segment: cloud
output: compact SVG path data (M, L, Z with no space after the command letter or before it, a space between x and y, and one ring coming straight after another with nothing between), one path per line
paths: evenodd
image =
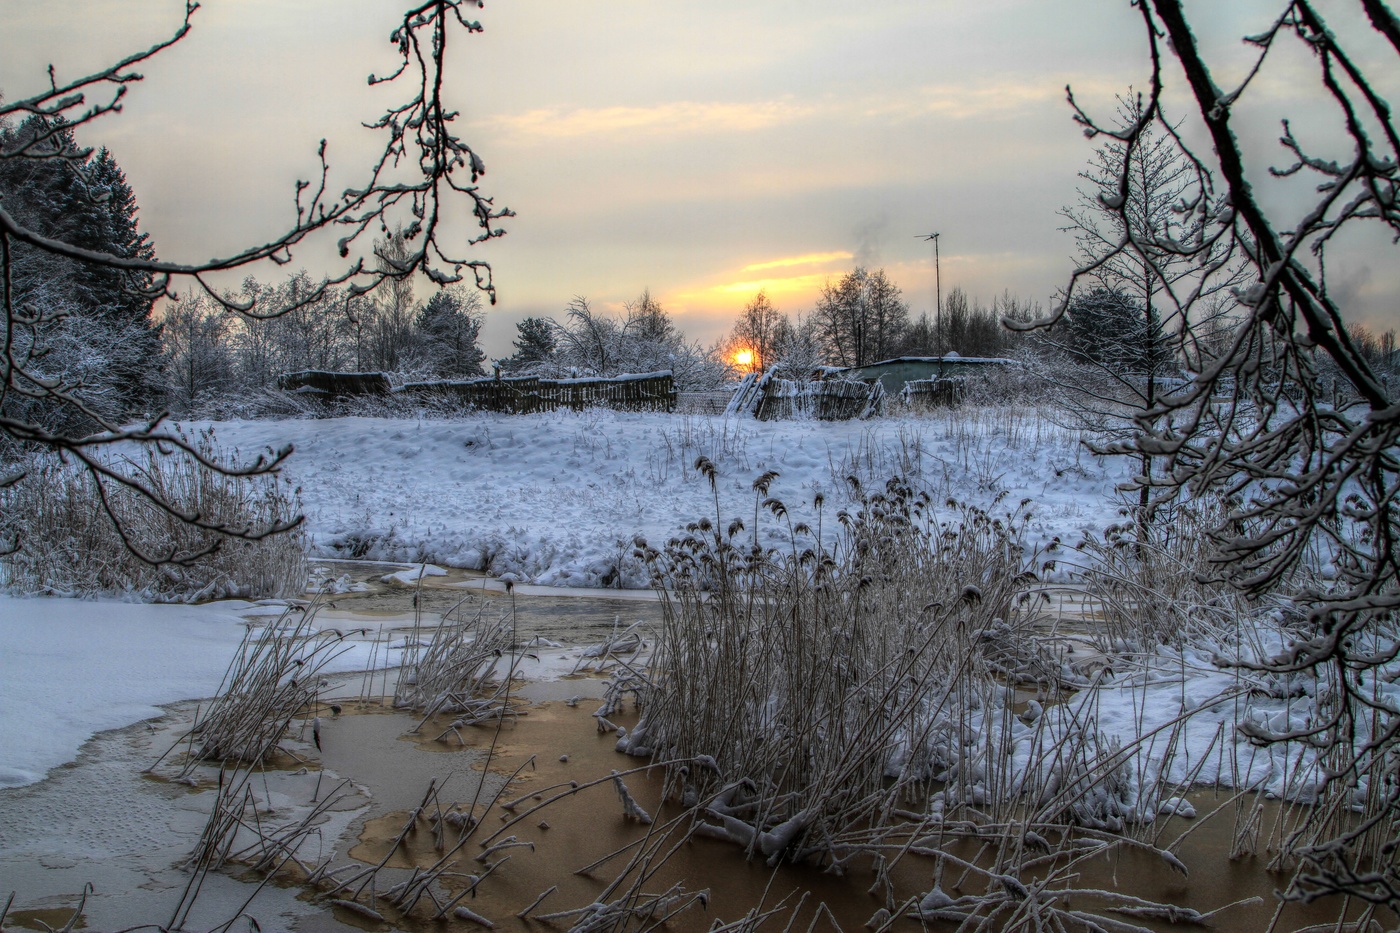
M932 116L956 119L983 120L992 116L1010 115L1041 107L1063 98L1063 88L1035 75L1021 80L1005 80L986 83L962 82L923 86L909 97L870 107L866 112L869 116L918 118Z
M790 275L748 277L743 274L804 267L822 267L851 260L854 254L843 249L775 258L748 264L740 268L737 276L732 272L724 275L728 280L708 285L697 285L677 292L673 298L703 307L730 306L736 296L752 296L762 289L771 297L796 297L801 300L809 300L832 275L830 269Z
M846 251L831 251L833 252L814 253L765 261L744 266L742 272L756 272L770 269L806 265L816 265L845 260L853 258L853 253Z
M806 275L772 278L766 278L734 282L713 286L709 291L717 294L730 295L738 293L755 293L761 289L767 292L777 294L808 291L816 288L829 277L827 273L812 273Z
M596 108L539 108L515 115L504 115L483 119L482 123L489 129L528 138L549 139L639 133L668 136L725 132L745 132L792 122L813 114L815 108L782 98L773 100L749 102L717 102L673 101L645 107L619 106Z
M748 101L667 101L644 106L547 107L483 118L477 122L486 132L511 135L531 141L641 134L666 137L747 132L810 120L872 121L944 119L976 120L1020 114L1063 97L1063 89L1036 75L1020 79L1003 79L991 82L959 81L911 88L891 94L829 95L802 102L790 96Z

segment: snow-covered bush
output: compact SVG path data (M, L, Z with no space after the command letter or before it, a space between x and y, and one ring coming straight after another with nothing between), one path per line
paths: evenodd
M303 534L296 528L301 509L298 494L278 475L242 475L206 469L182 450L163 455L150 448L133 459L111 457L92 470L40 457L26 463L22 480L0 491L0 541L15 550L0 562L0 578L12 592L64 595L124 595L152 601L195 601L231 597L255 598L289 596L302 592L307 574ZM202 460L225 462L209 433L196 442Z
M554 350L544 358L510 367L513 372L552 378L574 376L602 376L671 371L677 390L698 391L720 388L734 376L731 369L712 351L685 339L666 310L646 291L636 301L628 304L622 317L613 317L596 312L582 296L569 303L563 322L549 322Z

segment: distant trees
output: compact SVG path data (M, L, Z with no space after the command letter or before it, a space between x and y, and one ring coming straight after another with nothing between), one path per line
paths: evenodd
M478 344L483 315L479 293L456 285L437 290L423 303L408 289L400 289L377 300L340 289L319 291L303 271L275 286L246 279L236 299L291 304L295 309L267 321L229 314L224 306L205 294L191 291L164 309L161 328L163 357L151 378L163 388L162 403L177 414L216 416L247 414L258 409L262 393L275 389L282 374L303 370L348 371L388 371L404 379L464 379L482 376L485 355Z
M162 370L165 380L165 404L175 412L219 413L227 403L229 395L241 386L230 341L231 319L220 306L201 293L191 292L170 306L165 313L162 328L164 355Z
M902 348L908 326L909 308L900 298L900 289L889 280L882 268L871 272L860 266L833 284L829 282L824 285L812 316L828 357L837 366L858 367L897 355Z
M855 367L902 356L929 356L952 352L965 356L988 357L1007 356L1026 343L1024 336L1003 326L1003 319L1025 321L1037 316L1038 310L1005 292L988 306L968 297L961 288L954 288L945 299L942 316L932 320L926 312L913 321L899 289L882 270L855 269L835 281L826 282L812 314L790 319L775 307L762 289L745 305L730 331L717 347L722 358L731 363L737 350L753 352L752 368L765 370L774 366L794 375L808 373L821 366Z
M933 356L945 353L955 353L967 357L1002 357L1011 355L1024 341L1019 334L1004 327L1002 323L1003 318L1024 319L1031 316L1030 308L1006 292L994 299L990 307L968 296L962 288L955 286L944 300L941 314L931 320L926 312L908 326L901 354L911 356Z
M586 298L578 296L567 305L563 321L548 322L547 335L542 324L529 324L530 341L521 347L526 333L523 321L520 330L522 340L516 341L518 358L527 347L531 355L542 354L542 358L532 361L520 360L517 371L530 371L548 375L580 375L613 376L619 374L670 371L678 388L699 389L718 387L728 376L727 368L717 355L686 339L659 301L646 290L635 300L626 304L621 318L597 312ZM551 345L549 352L543 355L544 346Z

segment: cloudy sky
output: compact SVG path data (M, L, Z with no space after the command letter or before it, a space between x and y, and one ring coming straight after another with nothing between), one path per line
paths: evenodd
M488 353L507 355L517 319L530 314L557 315L575 294L616 309L648 287L690 335L707 343L720 336L759 287L785 312L807 312L821 284L859 264L884 267L917 313L933 305L933 259L922 233L940 232L943 292L956 285L985 300L1003 292L1043 303L1068 277L1072 243L1057 212L1076 198L1077 174L1092 153L1063 99L1067 83L1096 112L1111 112L1114 95L1147 81L1140 21L1126 0L884 0L858 5L832 0L618 0L604 5L561 0L491 0L479 14L485 33L455 42L450 97L462 113L462 134L487 161L484 188L517 213L506 238L478 250L494 267L501 300L484 332ZM292 183L314 172L316 143L325 136L336 183L348 185L371 163L375 138L359 126L399 92L366 86L366 75L392 68L395 0L206 0L187 39L147 66L122 113L94 124L83 141L109 146L126 171L163 259L199 260L272 237L292 219ZM0 91L12 100L33 92L51 61L63 80L154 41L178 26L181 4L167 0L0 0ZM1339 270L1358 318L1391 327L1397 273L1369 247ZM1197 4L1212 17L1201 30L1227 77L1245 65L1237 37L1264 28L1274 3ZM1307 60L1283 56L1260 88L1259 135L1275 136L1278 113L1306 111ZM314 272L325 269L326 250L309 249L295 258Z

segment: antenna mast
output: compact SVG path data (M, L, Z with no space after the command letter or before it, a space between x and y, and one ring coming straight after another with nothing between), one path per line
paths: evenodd
M935 327L936 347L939 357L943 356L941 318L941 273L939 259L939 239L940 233L935 232L919 238L926 240L931 240L933 244L935 263L936 309Z

